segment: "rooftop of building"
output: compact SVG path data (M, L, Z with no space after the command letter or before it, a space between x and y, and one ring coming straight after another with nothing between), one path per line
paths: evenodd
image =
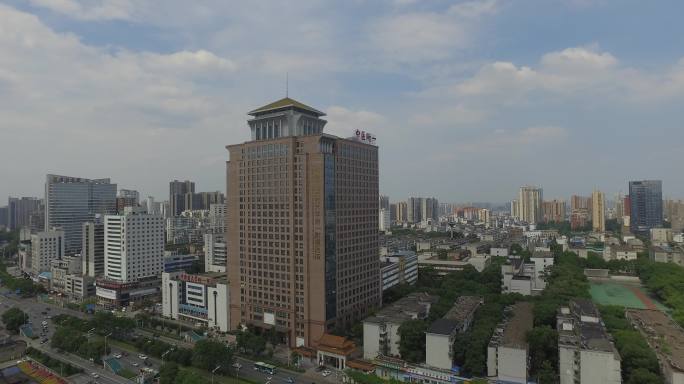
M304 111L315 115L319 117L321 116L325 116L325 113L293 99L286 97L281 99L263 106L254 110L250 111L248 114L252 116L257 116L263 114L284 110L291 109L296 109Z
M414 292L382 308L373 316L366 318L363 322L374 323L381 323L389 321L396 323L400 323L407 320L418 318L422 316L427 316L431 305L437 302L439 298L428 294L424 292Z
M465 322L467 318L471 316L476 310L484 301L483 297L479 296L459 296L452 307L443 317L445 319L451 320L456 322L459 327Z
M646 335L649 345L656 350L661 360L665 359L668 364L680 372L684 372L684 330L662 311L656 310L641 310L631 309L626 311L627 317Z
M437 320L433 322L429 328L428 327L427 333L431 334L446 335L450 335L459 328L459 324L457 321L444 318Z
M574 299L569 306L559 310L559 319L568 319L565 321L571 321L572 328L564 330L559 330L559 344L562 345L578 346L584 350L600 351L612 353L619 359L619 356L609 335L601 322L585 321L581 321L582 316L600 319L600 315L597 308L590 300L584 299Z
M534 251L531 257L534 258L552 258L554 257L552 252L548 251Z
M520 302L512 306L503 323L502 322L503 331L500 344L506 347L523 348L527 347L527 331L531 330L533 326L534 315L532 314L533 304L526 302Z

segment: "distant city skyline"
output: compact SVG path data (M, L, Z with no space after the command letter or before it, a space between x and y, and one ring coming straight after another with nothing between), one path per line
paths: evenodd
M541 185L547 198L567 198L573 194L589 194L595 187L610 196L627 192L629 180L662 179L665 197L684 198L684 185L677 162L684 137L679 111L684 100L684 48L679 38L684 32L682 1L665 1L649 8L637 1L539 0L516 2L510 0L256 3L252 2L164 2L164 13L150 2L44 1L0 0L0 22L10 33L0 34L0 140L2 147L0 203L9 197L42 196L42 179L49 173L110 178L119 185L165 201L169 180L194 180L199 191L225 191L225 143L247 141L246 111L285 95L285 77L289 72L289 95L326 113L327 132L345 138L360 128L378 137L381 192L398 201L411 196L433 196L442 201L509 201L523 184ZM290 20L286 29L279 20Z

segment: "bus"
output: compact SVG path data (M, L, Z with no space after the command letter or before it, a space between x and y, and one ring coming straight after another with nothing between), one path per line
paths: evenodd
M263 362L256 362L254 365L254 369L261 372L271 374L269 375L274 375L276 372L276 367L273 365L267 364Z

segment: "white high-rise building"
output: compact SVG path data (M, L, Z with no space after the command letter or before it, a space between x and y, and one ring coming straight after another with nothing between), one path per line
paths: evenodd
M518 203L518 213L519 219L528 223L535 224L541 222L543 218L542 206L543 196L542 188L531 186L524 186L520 187Z
M380 208L382 209L379 209L379 230L382 231L386 231L390 230L390 211L384 208Z
M140 208L126 207L123 215L105 215L104 241L105 245L105 278L125 283L138 281L150 277L159 277L163 270L164 244L164 219L158 215L150 215Z
M227 262L227 255L225 237L222 233L208 233L204 235L205 266L205 272L226 272Z
M84 275L91 277L96 277L104 275L104 222L98 214L93 222L87 222L83 224L83 242L81 254L82 258L82 271Z
M226 207L225 203L210 204L209 214L210 230L214 233L225 233L225 225Z
M64 231L60 230L50 230L31 235L31 265L32 273L37 275L43 272L50 271L51 263L54 260L61 259L65 254L65 250Z

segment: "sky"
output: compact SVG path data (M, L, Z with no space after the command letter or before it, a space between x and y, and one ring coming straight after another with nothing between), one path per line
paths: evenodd
M168 198L168 181L193 179L197 191L225 190L226 145L249 140L246 112L285 96L286 75L289 79L289 96L327 113L326 132L349 138L357 128L376 134L380 153L380 190L394 201L411 196L434 196L443 201L505 202L515 197L520 184L542 185L545 198L568 198L572 194L589 194L594 187L611 194L627 191L627 180L662 179L665 197L684 197L681 166L684 143L684 30L682 1L592 0L351 0L347 1L107 0L0 0L0 202L11 196L41 196L46 173L91 178L111 178L120 188L133 189L160 199Z

